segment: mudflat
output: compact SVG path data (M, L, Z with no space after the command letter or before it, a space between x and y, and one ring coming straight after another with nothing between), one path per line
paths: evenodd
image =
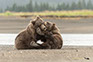
M61 32L61 33L65 33L67 34L74 33L72 34L76 33L74 34L80 34L78 33L82 34L86 33L89 34L93 33L93 18L85 18L79 19L75 18L77 19L44 19L45 21L49 21L55 23L59 28ZM5 16L0 16L0 33L17 33L26 27L30 21L31 20L33 19L31 17L27 18L20 17L14 16L9 16L3 17Z

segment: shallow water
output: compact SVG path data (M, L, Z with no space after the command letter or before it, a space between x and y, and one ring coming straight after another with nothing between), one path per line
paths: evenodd
M76 46L93 46L93 34L62 34L63 42L64 42L63 45ZM14 45L15 37L18 35L16 34L0 34L0 45Z

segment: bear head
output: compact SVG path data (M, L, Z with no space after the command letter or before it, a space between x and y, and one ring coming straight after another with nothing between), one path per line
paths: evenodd
M35 17L37 18L30 22L34 25L34 26L37 34L42 35L44 35L44 31L46 30L46 27L43 20L39 17Z

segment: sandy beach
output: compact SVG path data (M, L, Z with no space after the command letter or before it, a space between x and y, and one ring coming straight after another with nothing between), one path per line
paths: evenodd
M6 45L8 46L0 46L0 62L93 62L93 53L92 55L93 51L93 47L77 47L71 46L73 47L69 46L64 46L62 49L58 50L17 50L13 47L15 46L10 46Z
M58 49L54 50L16 50L14 46L15 45L0 45L0 62L93 62L93 48L92 46L88 47L90 46L82 46L84 47L78 46L63 46L63 48L59 50ZM51 19L43 19L46 21L50 21L56 23L56 24L59 28L61 32L61 33L72 34L80 34L78 33L85 34L92 34L93 32L93 18L89 18L91 19L53 19L55 20ZM10 16L12 17L4 17L0 16L0 33L17 33L26 27L28 23L29 23L31 18L25 18Z

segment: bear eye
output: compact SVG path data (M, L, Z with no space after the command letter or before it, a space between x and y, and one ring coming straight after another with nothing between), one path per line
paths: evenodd
M47 28L44 28L44 32L46 29Z

